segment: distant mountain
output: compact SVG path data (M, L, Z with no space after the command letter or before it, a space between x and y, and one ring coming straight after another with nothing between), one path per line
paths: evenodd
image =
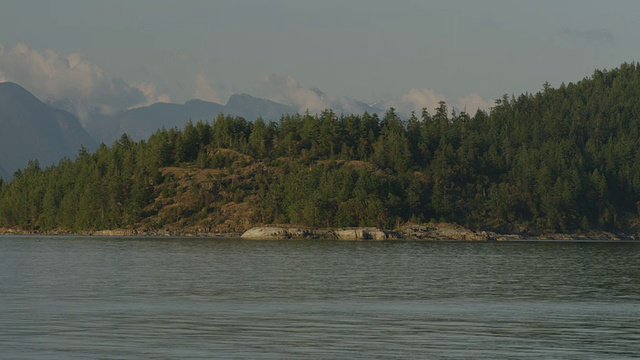
M115 140L119 138L125 133L135 140L147 139L152 134L162 127L171 128L175 126L182 128L187 121L191 119L195 121L203 119L211 119L224 110L224 106L219 104L197 100L191 100L184 104L162 103L158 103L148 106L123 111L110 116L105 116L88 124L87 129L98 141L110 144Z
M373 106L364 102L352 99L348 97L336 96L329 96L317 88L311 88L310 90L318 96L318 98L327 103L327 104L335 113L348 115L349 114L361 114L365 112L372 114L381 114L385 111L380 107Z
M220 113L235 116L240 116L252 122L257 118L261 117L266 120L277 120L284 114L292 114L296 112L293 108L282 104L244 94L231 95L226 105L199 100L189 100L185 104L157 103L149 106L123 111L110 116L104 116L89 123L87 129L95 139L106 144L110 144L125 133L135 140L146 139L161 127L169 128L176 127L181 128L190 120L194 121L205 120L213 121Z
M1 168L0 175L7 179L15 170L26 166L29 160L37 158L44 167L65 156L74 157L81 144L90 149L95 148L97 142L111 144L125 133L135 140L146 139L161 127L170 128L176 127L181 128L190 120L196 121L203 120L211 121L221 114L239 116L251 121L260 117L267 121L278 121L282 115L293 114L299 111L292 106L244 94L235 94L230 97L226 105L199 100L190 100L183 104L165 103L157 103L152 105L118 112L112 115L105 115L96 109L89 109L87 113L81 114L86 121L82 123L68 111L57 109L58 107L71 110L76 108L72 100L46 104L38 99L25 89L14 83L7 82L0 84L0 163ZM383 113L380 108L358 101L343 97L328 96L318 89L310 89L339 114L364 113Z
M234 94L229 99L225 108L225 113L236 116L241 116L248 120L253 121L259 117L263 118L265 120L278 120L282 115L289 114L294 114L298 111L292 107L269 100L255 97L245 94Z
M0 84L0 166L6 174L10 175L16 170L27 166L29 160L37 159L43 167L51 164L64 157L74 158L82 144L89 149L93 149L97 146L95 142L84 129L77 118L69 112L53 108L38 99L28 91L15 83L6 82Z
M381 114L385 112L384 108L375 106L364 102L350 99L348 99L355 107L358 111L353 112L358 114L362 113L367 112L370 114Z
M328 95L316 87L308 89L304 99L300 102L310 105L311 109L305 109L304 107L298 107L298 112L304 113L308 110L312 113L322 111L326 109L331 109L334 113L339 115L362 114L366 112L370 114L382 114L385 112L382 108L373 106L369 104L343 96ZM295 104L291 103L290 107L296 108Z

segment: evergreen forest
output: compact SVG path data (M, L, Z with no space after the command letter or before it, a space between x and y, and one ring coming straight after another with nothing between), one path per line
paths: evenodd
M189 122L184 128L160 129L147 140L136 142L125 134L110 146L103 144L93 153L80 149L75 160L66 158L53 166L42 168L36 160L14 174L12 182L0 181L0 227L33 231L187 227L221 231L242 231L260 224L291 224L318 227L375 226L389 230L407 222L421 223L432 221L456 223L471 228L515 233L582 232L597 230L637 232L640 209L640 63L624 64L613 70L596 70L591 77L555 88L546 83L540 92L499 98L491 110L468 114L450 109L445 102L403 120L393 108L382 114L339 115L328 109L319 114L284 115L278 122L248 121L240 117L220 115L212 121Z

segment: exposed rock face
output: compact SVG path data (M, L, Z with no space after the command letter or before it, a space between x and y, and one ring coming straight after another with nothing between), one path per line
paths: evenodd
M439 223L435 224L407 225L401 228L399 232L388 231L375 228L318 229L311 229L267 226L268 227L258 227L247 230L241 237L245 239L264 240L291 239L323 239L346 240L395 240L399 239L433 241L503 241L519 239L518 235L504 235L488 232L476 232L459 225Z
M382 230L375 228L336 229L309 229L278 227L256 227L246 231L241 237L245 239L264 240L291 239L323 239L346 240L385 240L398 239L402 238L402 234Z
M137 231L122 229L117 229L113 230L103 230L97 231L90 233L90 235L101 236L134 236L139 235Z
M307 238L312 237L310 233L306 230L298 228L270 227L255 227L244 232L240 237L246 239L266 240L289 239L295 238L293 239Z
M408 225L402 227L401 232L409 239L431 241L505 241L521 239L521 235L507 235L484 231L474 231L459 225L447 223L428 223L430 224Z
M381 230L376 228L360 228L356 229L341 229L332 231L335 235L337 239L342 240L379 240L398 239L402 237L400 234Z
M430 223L426 224L412 224L403 226L399 231L391 231L374 228L354 228L320 229L279 226L272 226L256 227L248 230L240 237L244 239L263 240L296 239L315 239L361 241L390 240L439 241L497 241L528 240L598 240L613 241L617 240L640 241L640 234L618 234L607 232L592 232L584 234L565 234L549 233L538 235L508 234L502 234L486 231L474 231L459 225L444 223ZM241 234L233 232L213 232L211 228L165 228L159 229L135 228L73 232L62 229L45 231L31 230L24 230L17 228L0 228L0 235L72 235L95 236L145 236L202 237L235 238Z
M437 223L439 224L433 224L411 225L404 226L401 230L408 238L419 240L433 240L456 241L484 241L495 240L488 232L475 232L459 225Z

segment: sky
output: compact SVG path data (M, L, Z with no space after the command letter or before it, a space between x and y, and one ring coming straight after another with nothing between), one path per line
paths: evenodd
M547 80L552 86L578 81L591 75L595 69L611 68L640 59L640 1L547 0L531 1L507 0L337 0L310 1L300 0L180 0L120 0L98 1L76 0L8 0L0 2L0 80L17 82L45 100L75 100L81 117L83 110L94 105L106 113L160 101L181 103L194 98L224 103L232 93L246 93L312 109L326 105L311 88L318 88L333 100L351 98L366 102L385 100L385 104L407 109L434 108L441 99L461 109L487 108L504 95L538 92Z

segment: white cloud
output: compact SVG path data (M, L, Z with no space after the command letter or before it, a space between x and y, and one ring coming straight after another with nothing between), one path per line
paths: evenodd
M97 110L104 114L160 102L170 102L171 98L166 94L159 92L155 84L147 82L136 82L128 83L118 78L110 77L103 69L87 60L82 54L74 53L63 56L53 50L38 51L23 44L18 44L12 48L5 48L0 43L0 81L13 81L28 89L41 99L60 103L73 112L82 120L86 120L91 112ZM257 96L292 106L300 112L318 113L329 108L339 113L353 113L360 114L369 109L364 104L346 97L326 94L316 89L304 89L294 77L270 73L260 76L255 91ZM457 102L449 103L444 95L427 88L415 88L394 99L382 103L383 110L393 106L399 113L407 115L413 111L419 113L424 107L432 113L440 101L445 101L461 110L473 115L477 109L488 110L493 104L474 93L461 98ZM195 97L203 100L226 104L231 92L214 87L205 73L200 71L195 77ZM184 61L189 61L189 57L184 54Z
M343 96L338 96L324 93L317 89L306 89L301 86L296 79L291 76L286 76L271 73L260 76L257 88L257 95L273 101L291 106L301 113L308 111L311 113L319 113L327 109L331 109L337 113L352 114L360 114L369 109L365 104Z
M488 111L494 106L494 102L488 101L484 99L479 95L475 93L473 93L458 100L456 104L456 107L470 115L470 116L474 116L478 110Z
M487 111L493 106L493 102L483 99L480 95L473 93L463 97L452 103L442 94L430 89L424 88L415 88L410 90L406 93L395 99L384 102L384 107L394 107L399 113L407 115L414 111L419 114L425 107L432 115L439 104L440 101L445 101L451 110L452 105L460 111L464 111L472 117L478 109Z
M229 96L225 91L215 89L204 72L201 72L196 75L195 80L196 90L195 94L195 98L220 104L226 104L228 100Z
M151 83L141 82L132 82L131 86L140 90L147 100L146 103L137 105L138 106L147 106L155 103L162 102L167 103L171 102L171 98L166 94L158 94L157 89L155 85Z
M304 112L308 110L312 113L318 113L328 108L332 108L330 101L327 100L323 94L317 91L305 89L300 86L296 79L291 76L286 76L270 73L260 77L258 86L262 95L273 101L293 106L300 112Z
M318 113L325 109L330 108L337 112L361 114L366 110L362 104L346 97L342 97L323 93L316 89L303 89L294 77L274 74L267 74L260 77L257 91L259 95L274 101L292 106L302 113L308 110L312 113ZM425 108L432 113L439 105L440 100L448 103L450 108L453 106L473 116L478 109L489 110L493 103L485 100L477 94L473 93L462 98L455 102L451 103L447 100L446 96L428 88L415 88L394 99L376 103L385 110L393 106L399 114L407 115L414 111L419 114Z
M413 111L415 111L419 114L425 107L430 112L437 108L440 101L446 101L445 96L437 93L433 90L424 88L414 88L409 91L395 100L390 101L385 104L390 107L394 107L400 114L409 114Z
M108 76L103 69L87 60L82 54L74 53L63 56L54 51L49 49L42 51L30 48L21 42L12 48L7 49L0 45L0 80L14 82L26 88L39 98L46 101L71 102L70 109L84 121L91 110L97 109L103 113L109 113L162 100L167 100L168 96L157 93L154 85L146 83L137 83L129 84L122 80Z

